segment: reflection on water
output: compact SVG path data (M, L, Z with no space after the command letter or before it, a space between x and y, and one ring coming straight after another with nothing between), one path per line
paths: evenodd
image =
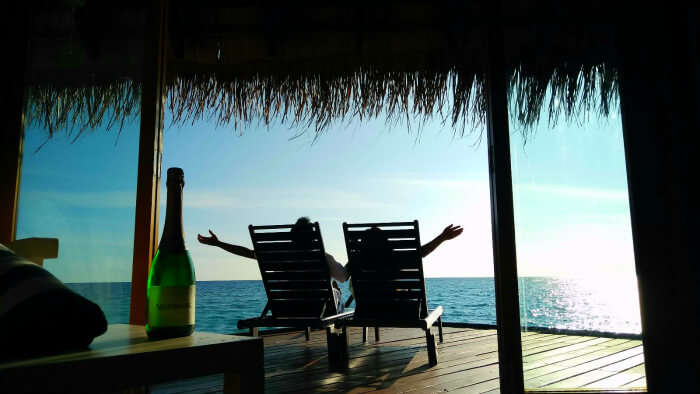
M618 277L554 278L520 278L519 284L521 315L521 325L600 331L632 333L641 333L640 312L636 277Z

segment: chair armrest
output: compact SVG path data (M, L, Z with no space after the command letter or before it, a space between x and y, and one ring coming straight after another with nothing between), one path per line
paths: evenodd
M252 318L239 320L236 326L240 329L256 327L291 327L304 328L308 327L315 328L323 328L329 326L335 322L350 318L354 315L354 310L335 315L329 316L322 319L305 317L301 318L277 318L270 316L266 317Z
M352 311L344 312L342 313L326 317L320 320L324 323L328 323L333 322L337 320L347 319L348 318L352 318L354 314L354 310Z
M438 307L431 311L427 317L423 319L425 323L425 327L424 328L425 330L429 329L442 314L443 310L442 306L438 306Z

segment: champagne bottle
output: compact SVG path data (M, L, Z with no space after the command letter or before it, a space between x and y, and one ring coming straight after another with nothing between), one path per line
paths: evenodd
M191 335L194 329L195 315L195 276L193 264L184 242L182 222L182 195L184 184L184 174L181 168L169 168L167 172L167 199L165 223L159 246L151 265L147 286L147 316L146 333L150 339L159 339Z

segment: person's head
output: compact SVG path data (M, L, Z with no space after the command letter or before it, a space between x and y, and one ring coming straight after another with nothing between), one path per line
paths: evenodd
M292 231L300 231L304 229L308 229L309 232L312 226L312 222L310 221L309 217L303 216L304 217L299 217L295 223L293 228Z
M290 231L292 236L292 241L300 247L310 247L312 238L310 236L313 231L313 227L312 223L308 217L299 217L296 222Z
M363 263L370 267L375 268L379 265L384 265L389 258L390 252L390 247L387 239L382 229L375 226L365 230L364 245L362 248L362 252L364 255Z

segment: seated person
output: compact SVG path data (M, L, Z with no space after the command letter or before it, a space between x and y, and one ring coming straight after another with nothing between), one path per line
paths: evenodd
M254 259L256 258L253 250L243 246L231 244L220 241L216 235L209 229L210 236L208 237L198 234L198 241L202 244L219 247L228 252L239 256ZM463 227L450 224L436 237L431 241L421 247L421 256L424 257L428 255L446 240L450 240L460 235L463 231ZM347 265L343 265L336 260L331 254L326 253L326 261L328 265L331 278L336 281L341 282L347 281L349 277L349 272ZM296 222L291 232L297 232L308 231L311 226L311 220L307 217L300 217ZM338 312L342 312L344 308L341 291L336 282L333 282L333 290Z

